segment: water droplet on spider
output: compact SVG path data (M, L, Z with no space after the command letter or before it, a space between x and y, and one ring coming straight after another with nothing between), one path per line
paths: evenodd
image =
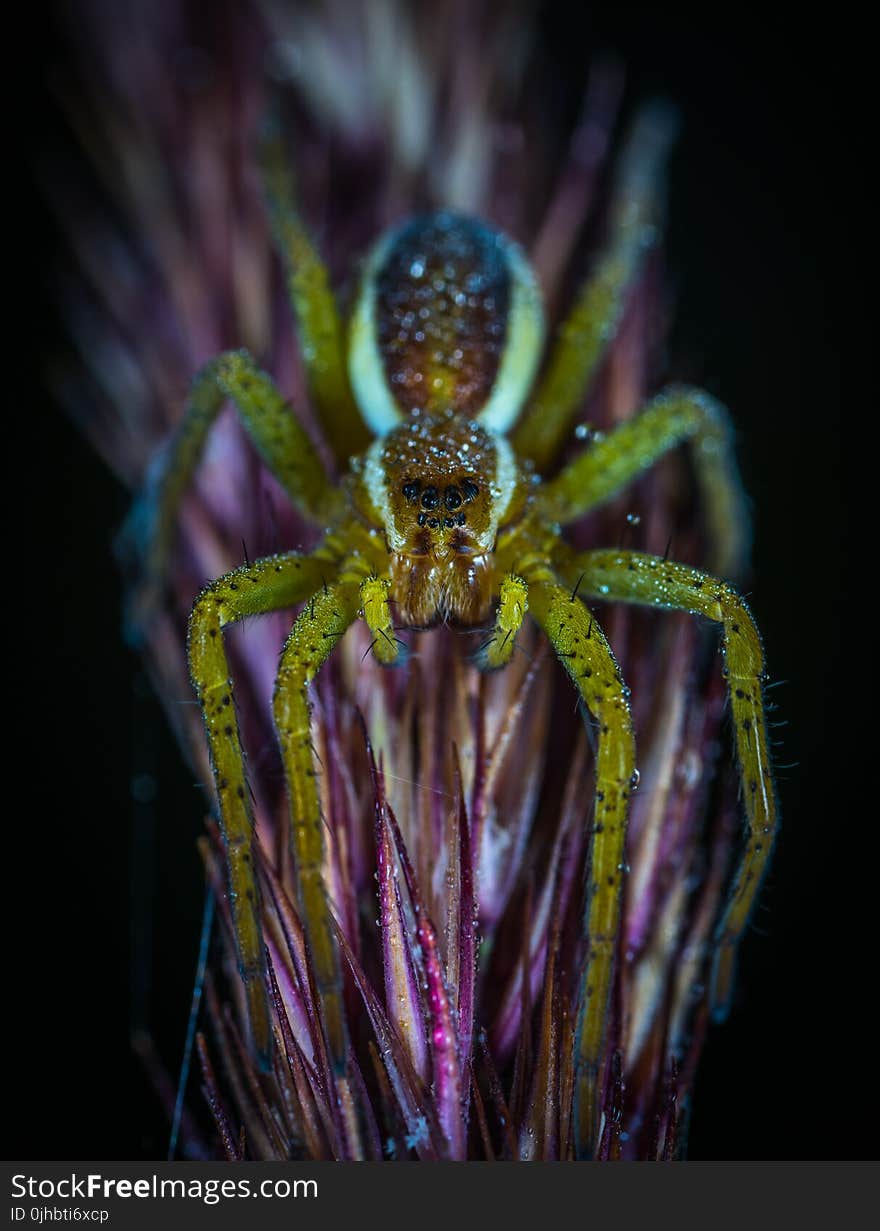
M588 424L584 423L580 423L575 427L574 432L575 438L579 440L585 440L589 438L591 430Z
M633 513L628 513L626 516L627 523L631 526L638 526L641 521L640 515Z
M631 791L635 791L638 789L640 781L640 772L636 767L632 773L630 781L630 787Z

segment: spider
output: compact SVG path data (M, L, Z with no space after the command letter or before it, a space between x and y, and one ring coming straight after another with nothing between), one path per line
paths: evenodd
M146 498L153 518L145 572L154 582L163 575L180 503L212 423L227 399L298 511L324 532L315 551L279 553L236 569L204 588L192 609L187 643L191 676L204 717L228 867L229 897L253 1047L264 1069L271 1064L272 1036L253 841L254 824L222 630L250 615L303 605L283 646L272 708L286 780L297 887L330 1056L337 1074L345 1071L348 1045L340 963L323 876L324 840L310 723L309 685L353 622L366 621L378 663L392 667L406 656L396 631L446 622L475 627L494 616L494 635L481 649L480 666L495 671L508 663L527 613L547 637L597 730L594 808L584 922L586 949L576 1032L576 1135L581 1157L593 1153L599 1135L602 1064L619 934L628 804L635 779L635 744L627 687L588 599L640 604L702 615L719 626L748 834L716 932L711 994L715 1015L723 1016L730 999L735 957L771 851L776 821L762 693L763 661L760 638L746 604L730 584L693 566L629 550L575 551L562 529L601 505L670 450L689 441L718 572L733 570L742 551L745 522L726 413L707 393L671 387L606 436L596 436L551 478L543 480L564 443L621 315L627 291L656 232L658 191L670 125L651 107L633 125L613 193L609 240L591 276L584 282L545 359L543 305L535 276L521 248L480 219L443 211L408 219L382 237L366 261L347 329L343 326L325 269L302 221L278 139L264 142L261 159L273 234L283 260L310 388L328 443L345 478L334 484L310 439L269 377L244 350L220 354L200 371L158 480Z

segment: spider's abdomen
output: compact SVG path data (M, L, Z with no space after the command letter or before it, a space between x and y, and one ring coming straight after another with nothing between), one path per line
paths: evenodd
M351 327L349 362L352 385L364 418L378 435L413 416L452 413L478 419L496 432L510 427L531 385L543 341L543 314L536 279L521 250L510 240L477 219L445 211L415 218L387 234L369 257Z

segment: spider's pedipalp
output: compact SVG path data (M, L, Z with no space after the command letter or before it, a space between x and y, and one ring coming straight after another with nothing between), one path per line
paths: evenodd
M732 992L736 953L752 912L771 854L777 828L777 811L770 759L763 697L764 659L759 633L744 601L729 584L689 566L636 552L595 551L576 556L572 553L560 568L564 576L584 575L582 591L610 602L623 601L702 615L721 625L725 676L735 732L736 750L749 833L716 934L711 996L713 1012L718 1019L725 1017Z
M506 665L512 657L516 643L516 636L520 629L528 609L528 588L523 578L509 573L501 580L500 597L493 635L478 650L476 659L484 670L496 670Z
M394 634L390 611L389 601L390 579L373 576L364 579L360 588L361 611L373 637L370 649L377 661L386 666L398 665L405 656L406 646Z

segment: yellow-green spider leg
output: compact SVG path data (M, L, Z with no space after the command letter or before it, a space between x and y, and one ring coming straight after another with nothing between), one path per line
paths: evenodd
M298 884L298 897L310 951L315 982L322 1005L327 1044L335 1072L344 1072L348 1045L343 1003L341 971L324 874L324 821L321 812L311 728L311 709L308 697L309 684L361 610L361 585L372 571L363 558L357 556L342 566L334 582L316 592L295 622L282 653L273 700L274 721L284 764L290 809L290 837Z
M580 406L617 331L629 291L641 267L645 254L658 239L663 171L675 129L674 113L662 104L652 104L638 115L623 153L611 209L611 231L606 247L592 275L586 280L568 316L561 325L540 382L511 438L518 456L533 461L538 472L545 473L566 437L572 418Z
M712 1006L716 1019L726 1016L732 992L736 954L757 897L769 861L777 827L777 810L770 762L763 697L764 661L760 636L744 600L726 583L687 566L635 552L595 551L574 557L564 566L565 577L577 577L582 592L611 602L624 601L700 614L721 625L725 675L735 731L735 743L749 834L717 932L711 992Z
M356 405L349 382L344 330L327 271L302 219L297 205L294 179L280 140L273 133L261 145L261 164L273 235L284 264L289 296L296 320L301 353L304 361L310 395L325 437L339 463L344 469L350 456L363 452L370 440L370 433Z
M564 665L598 729L590 872L586 895L585 929L588 947L575 1044L575 1131L578 1157L592 1157L598 1147L603 1076L602 1069L619 935L627 818L635 766L635 742L626 687L604 633L573 590L558 584L556 576L544 565L537 563L519 568L528 585L530 611Z
M546 520L563 524L572 522L603 504L673 448L689 440L706 516L713 568L726 575L736 575L744 560L748 544L749 519L732 448L732 435L729 417L724 407L703 391L684 387L671 387L647 404L637 416L617 426L610 434L596 439L538 493L535 510Z
M516 643L516 636L521 627L528 608L528 587L523 578L509 573L502 580L500 588L500 598L492 637L482 648L480 654L480 665L489 670L499 669L507 664L512 656Z
M216 791L220 824L226 851L230 902L240 970L245 989L254 1048L264 1069L270 1068L272 1038L266 984L258 882L254 870L252 843L254 823L234 702L233 687L222 635L224 627L248 616L292 606L302 600L336 572L334 560L317 555L305 557L292 553L259 560L232 572L208 586L196 600L189 623L188 652L191 677L203 713Z
M377 661L386 666L394 665L400 660L402 643L395 637L388 598L391 583L389 578L381 578L373 575L365 578L361 585L360 595L362 612L373 638L370 649Z
M207 363L195 377L184 416L169 445L157 483L142 499L148 504L149 536L146 551L146 578L150 583L161 583L177 522L179 505L200 458L209 431L227 398L232 401L248 433L263 458L301 513L317 524L325 526L337 517L343 506L343 497L331 484L313 444L267 373L261 371L245 349L221 354Z

